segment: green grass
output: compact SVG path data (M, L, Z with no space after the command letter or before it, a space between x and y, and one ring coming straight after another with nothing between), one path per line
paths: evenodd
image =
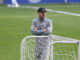
M31 28L32 20L37 17L38 17L37 14L36 10L37 12L37 10L26 8L8 8L5 6L1 5L0 8L0 60L20 60L20 48L21 40L26 36L32 35L31 34L30 30ZM75 16L63 14L55 13L56 12L50 13L52 12L47 12L47 18L50 18L53 22L53 30L52 34L58 35L71 38L78 39L80 40L80 16ZM75 4L77 5L73 4L47 4L49 5L40 4L36 5L36 4L34 5L29 5L32 6L41 7L41 6L52 9L57 10L66 11L70 12L79 13L80 15L80 4Z

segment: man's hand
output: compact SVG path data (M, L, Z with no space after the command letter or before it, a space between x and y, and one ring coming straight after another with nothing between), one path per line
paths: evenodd
M46 32L48 30L44 29L43 28L43 32Z
M45 32L48 30L44 29L41 31ZM36 28L35 26L34 30L38 30L37 26Z
M34 30L38 30L37 26L36 28L35 26Z

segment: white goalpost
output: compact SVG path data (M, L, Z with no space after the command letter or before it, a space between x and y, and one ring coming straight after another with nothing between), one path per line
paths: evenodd
M21 43L21 58L19 59L24 60L35 60L35 47L36 41L35 43L36 39L37 38L49 38L50 41L51 39L50 43L50 47L49 60L80 60L80 41L78 40L67 38L62 37L53 35L49 36L29 36L24 38Z

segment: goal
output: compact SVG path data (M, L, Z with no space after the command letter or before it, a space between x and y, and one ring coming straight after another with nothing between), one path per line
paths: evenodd
M29 36L24 38L21 43L21 58L19 59L24 60L35 60L35 45L36 43L35 42L37 37L42 38L47 38L45 37L49 38L50 41L51 39L50 46L50 51L49 56L49 60L80 60L80 41L78 40L67 38L62 37L53 35L51 36Z

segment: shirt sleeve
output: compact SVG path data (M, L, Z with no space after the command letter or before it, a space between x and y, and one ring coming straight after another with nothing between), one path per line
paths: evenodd
M41 30L37 30L33 29L36 27L35 21L32 22L31 31L33 35L39 35L43 33L43 31Z
M52 32L52 23L51 19L48 23L47 31L42 34L44 35L50 35Z

